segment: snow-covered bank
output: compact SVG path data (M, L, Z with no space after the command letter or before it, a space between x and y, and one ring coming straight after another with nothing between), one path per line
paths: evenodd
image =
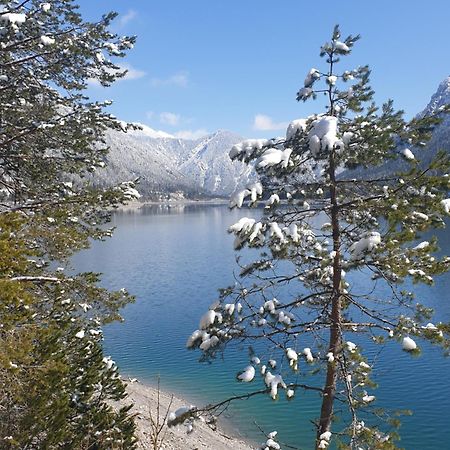
M248 450L258 448L258 445L253 445L239 438L229 436L220 423L219 418L219 428L214 431L207 425L199 421L196 422L194 431L188 434L185 426L181 426L169 428L165 428L166 434L163 444L161 448L165 450ZM158 404L158 389L135 381L128 383L127 389L129 396L124 402L128 404L131 401L134 405L132 410L136 415L137 433L140 443L140 448L151 450L152 448L150 437L151 432L150 411L155 418ZM170 404L170 411L173 411L187 404L186 402L168 393L160 390L159 395L160 399L159 402L160 414L163 418Z

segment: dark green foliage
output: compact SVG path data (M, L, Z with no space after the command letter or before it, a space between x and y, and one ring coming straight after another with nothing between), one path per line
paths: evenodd
M126 397L124 384L113 361L103 355L101 326L119 318L119 309L133 299L124 291L110 292L98 287L99 275L92 273L68 275L68 258L76 251L88 247L90 239L104 239L112 233L104 224L108 222L112 208L138 195L130 181L110 190L96 190L84 181L85 175L102 166L108 149L102 144L104 132L109 128L127 128L103 110L107 103L90 102L83 92L91 78L106 86L125 73L108 57L121 57L133 44L135 38L120 38L107 30L115 14L106 14L96 24L84 21L71 0L9 2L2 0L0 4L3 10L0 16L0 199L0 449L135 449L134 423L128 406L118 407L116 402Z

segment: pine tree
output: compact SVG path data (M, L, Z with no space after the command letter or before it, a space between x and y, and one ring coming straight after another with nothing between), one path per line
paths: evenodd
M371 376L373 364L352 340L356 335L359 342L364 336L381 345L389 339L397 340L406 352L419 352L417 341L429 341L448 350L450 325L427 323L433 311L415 302L413 293L401 289L404 282L432 284L434 277L450 269L450 258L432 255L438 249L436 239L417 243L425 231L445 226L444 219L450 209L448 169L450 161L448 152L442 152L426 167L420 161L433 128L450 108L442 108L435 116L405 121L402 111L395 111L392 100L377 108L369 82L370 70L366 65L353 70L337 71L341 58L350 53L359 36L350 36L342 40L337 26L330 40L321 49L320 56L326 59L326 70L311 69L297 95L298 102L323 97L328 101L325 112L291 122L284 138L245 141L231 148L230 157L253 166L260 180L233 194L230 207L241 207L246 200L250 206L264 204L264 215L259 220L243 218L228 230L235 235L235 249L246 247L261 249L260 258L248 264L240 263L241 277L236 285L222 290L219 301L212 305L188 341L187 347L200 347L206 357L213 357L232 341L265 342L270 351L264 353L279 355L268 362L253 354L249 366L236 378L249 383L261 374L263 389L254 393L268 393L274 400L284 388L289 399L297 389L313 389L321 395L321 409L316 420L315 449L327 448L333 440L342 448L363 449L395 449L394 438L366 413L376 403ZM397 159L404 159L403 170L382 178L372 177L369 169ZM349 281L355 273L364 278L368 293L362 293ZM323 385L312 385L298 376L313 373L313 384L322 376ZM335 413L334 407L337 400L348 409L346 414ZM279 448L274 441L276 433L268 436L267 448ZM351 171L363 168L364 177L354 178ZM339 425L333 425L337 414L341 416ZM218 405L211 405L205 411L214 411ZM386 296L383 284L391 294Z
M105 225L109 221L111 209L138 195L131 181L107 190L96 189L86 180L88 175L104 165L107 152L103 137L107 128L124 129L128 128L104 110L111 102L93 102L84 94L88 83L93 79L107 87L126 73L114 60L133 46L135 37L119 37L108 30L116 13L105 14L96 24L83 20L72 0L36 1L1 1L0 14L0 249L0 447L7 449L130 449L135 448L134 423L128 407L113 407L113 402L125 398L125 388L114 362L103 354L101 326L119 318L119 309L133 299L126 291L110 292L98 287L99 275L94 273L67 274L69 256L88 245L90 239L104 239L112 233Z

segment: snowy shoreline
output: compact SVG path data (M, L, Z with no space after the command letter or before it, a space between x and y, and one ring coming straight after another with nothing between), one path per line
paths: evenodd
M249 450L259 448L258 444L252 443L236 436L238 432L231 425L224 423L219 418L219 425L216 430L212 430L209 426L202 422L196 421L194 431L188 434L185 426L178 426L169 428L165 427L166 434L161 448L165 450ZM147 449L152 449L150 437L151 429L150 412L155 419L158 402L158 388L134 380L127 382L128 397L122 402L126 404L133 403L132 413L136 414L137 436L139 440L138 448ZM160 416L163 418L170 404L170 412L190 403L175 395L159 389L159 400Z

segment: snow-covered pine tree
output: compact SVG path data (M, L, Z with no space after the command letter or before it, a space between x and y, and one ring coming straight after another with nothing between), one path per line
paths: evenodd
M108 30L115 13L106 14L96 23L85 22L77 10L77 5L71 0L40 1L36 0L10 1L1 0L0 8L0 325L0 448L26 449L131 449L135 447L134 424L127 407L113 409L111 402L125 397L124 386L113 361L103 355L101 325L119 318L118 310L132 299L125 291L109 292L97 286L99 278L95 273L66 274L63 268L73 253L89 245L89 239L103 239L112 232L103 226L108 221L111 208L138 195L130 182L108 190L97 190L84 181L85 175L102 166L108 149L101 141L105 129L127 127L103 110L109 103L90 102L84 92L89 81L94 79L106 87L125 73L110 58L122 57L133 45L134 37L119 37Z
M433 277L450 269L450 258L433 255L437 248L436 238L420 243L422 232L445 226L444 219L450 210L448 170L450 166L448 152L443 152L427 167L419 163L433 127L450 108L442 108L436 116L405 121L402 112L394 110L391 100L378 109L373 102L367 66L345 71L337 71L341 57L348 55L359 37L348 36L344 41L337 26L331 40L322 47L320 55L326 59L326 70L311 69L297 95L299 102L325 95L327 103L325 112L291 122L284 138L248 140L231 148L230 157L253 165L260 180L233 194L230 207L264 204L264 214L259 220L243 218L228 230L235 235L235 248L262 248L260 258L249 264L240 264L240 279L237 285L222 290L219 301L213 304L200 321L200 326L188 340L187 347L199 347L206 357L212 357L233 340L259 347L265 341L270 362L255 354L238 379L249 383L260 376L263 388L255 393L267 393L275 399L284 388L289 399L297 389L315 389L321 397L321 407L315 422L317 431L314 447L321 450L337 440L341 448L362 449L396 449L392 436L366 412L375 402L371 372L373 364L352 340L362 341L364 337L382 345L388 339L396 340L405 351L417 353L419 342L425 340L449 349L449 325L428 323L433 311L413 301L414 294L401 290L402 283L408 281L433 284ZM382 178L370 177L370 168L398 158L406 160L404 171ZM334 403L348 407L337 426ZM365 178L353 179L351 168L367 168ZM364 291L353 282L355 275L366 278ZM276 448L275 437L273 432L268 438L266 448ZM302 379L310 373L312 385ZM205 408L213 412L218 404Z

